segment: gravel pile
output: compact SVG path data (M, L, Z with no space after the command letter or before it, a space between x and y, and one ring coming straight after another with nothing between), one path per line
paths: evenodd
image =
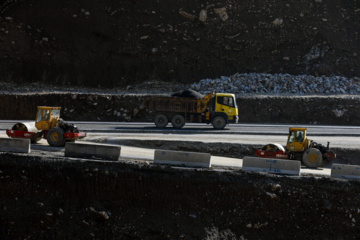
M274 74L252 73L244 73L240 74L238 73L228 77L222 76L221 78L213 79L203 79L197 83L193 83L190 87L195 90L205 94L213 91L218 92L244 93L267 94L346 94L360 94L360 78L356 77L348 79L348 78L337 76L328 77L324 76L318 77L307 75L298 75L296 76L288 74Z

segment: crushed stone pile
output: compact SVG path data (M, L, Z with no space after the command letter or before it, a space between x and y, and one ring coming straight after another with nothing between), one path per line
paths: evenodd
M258 73L237 73L229 77L224 76L214 79L203 79L196 83L191 84L190 88L205 94L213 91L218 92L244 93L261 94L298 94L302 95L307 94L360 94L360 78L356 77L352 78L348 78L339 76L331 76L329 77L325 76L317 77L309 75L272 74Z

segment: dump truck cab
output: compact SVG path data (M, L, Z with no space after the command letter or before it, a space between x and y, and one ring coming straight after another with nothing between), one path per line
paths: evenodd
M306 132L307 128L289 128L288 141L287 139L286 149L291 152L301 152L305 151L308 147L309 143L310 140L306 138Z
M213 119L217 116L221 116L225 118L227 124L228 123L237 123L238 121L238 110L236 102L236 99L234 94L226 93L216 93L213 97Z
M35 125L38 130L48 130L56 126L57 124L57 122L60 117L60 107L50 107L38 106L37 108L37 112L35 121Z

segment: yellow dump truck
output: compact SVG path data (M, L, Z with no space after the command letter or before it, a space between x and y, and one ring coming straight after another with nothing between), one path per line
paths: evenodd
M180 129L184 126L186 122L197 123L203 123L212 124L215 129L222 129L229 123L238 123L238 112L235 95L228 93L210 93L200 98L178 96L165 96L147 97L144 101L142 107L143 109L147 109L150 114L151 112L151 120L153 120L157 128L165 128L170 121L174 128Z

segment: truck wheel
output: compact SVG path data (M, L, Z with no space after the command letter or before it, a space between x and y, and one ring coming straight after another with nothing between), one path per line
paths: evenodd
M224 117L220 116L216 116L213 120L212 123L213 127L218 130L219 130L223 129L226 125L226 119L225 121Z
M313 148L309 148L311 149L308 149L304 152L302 157L302 161L304 164L306 166L310 168L316 168L323 165L323 159L322 154L319 149Z
M165 128L167 126L168 122L168 120L166 116L161 114L159 116L158 114L155 118L154 122L156 126L156 127L161 128Z
M55 128L50 129L47 134L47 140L49 144L50 145L56 147L61 147L65 145L65 141L66 139L64 137L64 130L58 127L53 127Z
M172 119L171 122L173 127L179 129L181 129L185 124L185 120L183 116L179 115L175 115Z

